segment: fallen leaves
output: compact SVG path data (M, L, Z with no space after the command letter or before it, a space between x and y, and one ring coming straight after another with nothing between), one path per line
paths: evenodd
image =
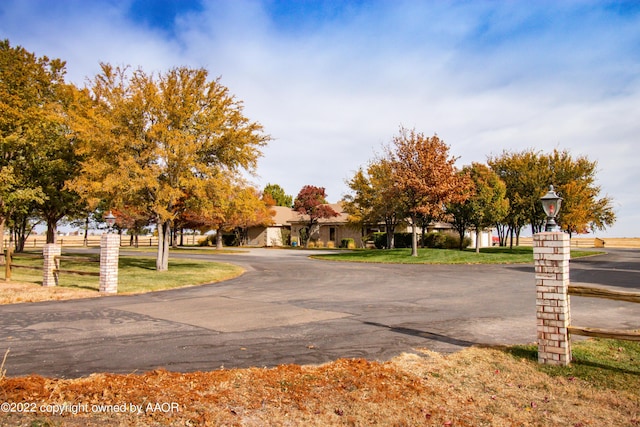
M595 389L579 379L558 381L537 370L534 363L518 360L498 350L472 348L449 356L428 352L402 355L385 364L358 359L343 359L317 366L282 365L275 368L224 369L207 372L179 373L162 370L130 375L94 374L84 378L65 380L34 376L4 379L0 383L0 402L34 402L39 409L42 404L81 408L85 411L59 413L0 413L0 425L28 425L36 421L67 425L306 425L443 425L466 426L557 425L635 425L640 409L639 396Z

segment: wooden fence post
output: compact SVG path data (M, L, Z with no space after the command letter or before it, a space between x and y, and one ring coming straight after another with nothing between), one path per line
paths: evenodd
M9 245L5 250L5 282L9 282L11 279L11 248Z
M536 290L537 320L538 352L539 363L567 366L571 361L570 337L568 329L570 324L570 310L568 290L569 282L570 240L568 234L560 232L545 232L534 235L534 255Z

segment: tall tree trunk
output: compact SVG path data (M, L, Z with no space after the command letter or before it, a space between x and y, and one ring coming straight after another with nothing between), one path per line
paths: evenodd
M412 251L411 256L416 257L418 256L417 243L417 232L416 219L416 215L412 215L411 217L412 221Z
M158 232L158 250L156 262L156 271L168 271L169 250L171 241L171 221L163 221L159 220L157 228Z
M476 227L476 239L475 252L478 253L480 252L480 244L481 232L482 230L478 227Z
M3 217L0 217L0 237L1 241L0 248L0 262L3 263L5 262L4 251L5 247L4 236L5 221L7 220ZM9 244L5 245L8 249L9 245Z
M88 235L89 223L89 219L88 215L85 219L84 227L84 231L83 246L86 247L88 246Z
M222 230L220 227L216 232L216 249L218 250L222 250L223 248Z
M46 235L48 244L52 243L56 243L57 239L57 221L55 221L51 219L47 219L47 231Z

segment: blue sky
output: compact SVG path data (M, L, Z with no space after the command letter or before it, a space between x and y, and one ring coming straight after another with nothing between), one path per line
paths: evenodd
M244 103L246 116L261 123L274 139L264 151L254 182L261 188L268 182L279 184L294 196L306 183L326 187L330 201L338 201L347 191L346 181L396 134L400 125L444 138L460 166L511 150L536 149L547 152L557 147L598 162L598 182L604 195L612 196L619 221L599 236L640 236L640 173L638 152L640 133L640 2L575 1L272 1L64 0L3 0L0 4L0 36L37 54L66 59L69 80L81 85L98 72L100 61L160 72L175 66L204 67Z

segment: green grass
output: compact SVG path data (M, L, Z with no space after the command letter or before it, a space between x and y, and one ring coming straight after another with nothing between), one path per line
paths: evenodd
M358 250L350 252L344 252L336 254L315 255L311 258L335 261L352 262L421 264L498 264L533 263L533 247L515 247L511 249L504 247L492 247L490 248L481 248L480 253L475 253L475 249L467 249L462 251L456 250L422 248L418 250L418 257L411 257L411 249L393 249L389 250L377 249ZM594 255L602 252L571 250L572 258Z
M118 293L140 293L215 282L236 277L243 272L242 268L230 264L199 260L177 259L169 259L169 271L161 272L155 271L155 257L136 256L138 257L123 256L119 258L118 285ZM64 287L95 290L99 290L99 277L60 273L59 278L59 286ZM42 284L42 270L15 268L12 273L12 281ZM99 273L99 262L90 262L61 259L60 269L93 272ZM28 258L14 253L13 264L42 266L42 258ZM88 256L83 255L82 258L91 258L96 261L100 260L98 255Z
M638 393L638 386L640 382L640 342L625 341L608 339L589 339L572 343L572 363L567 367L538 364L538 369L552 376L561 376L569 379L578 378L587 381L597 387L628 391L634 393ZM510 347L505 350L514 356L537 361L537 345L532 345Z

